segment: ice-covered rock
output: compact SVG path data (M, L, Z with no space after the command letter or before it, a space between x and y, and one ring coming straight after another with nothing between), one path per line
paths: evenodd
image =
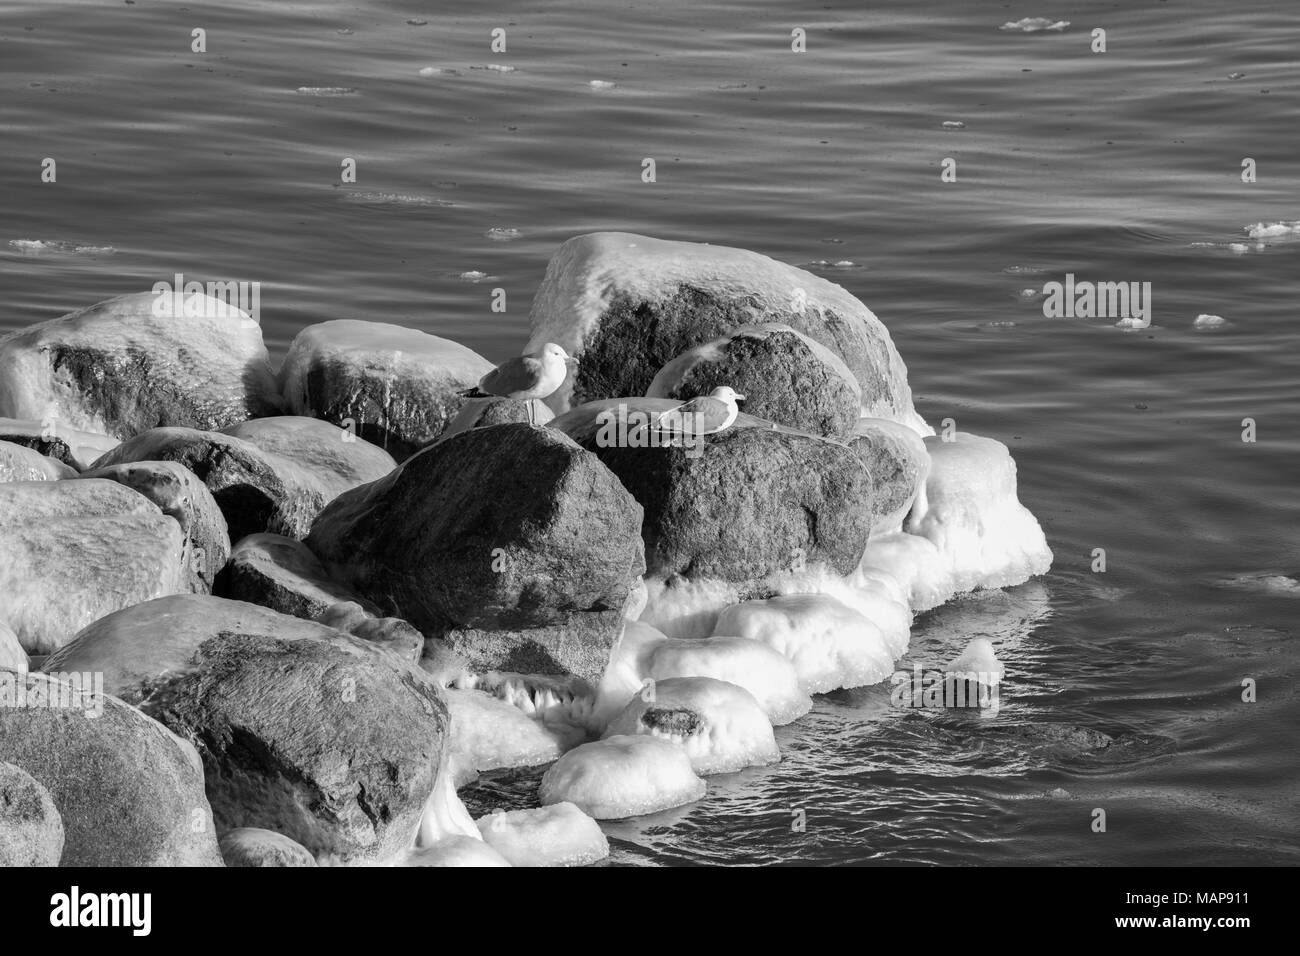
M644 735L611 737L579 746L562 756L543 776L539 790L540 803L548 805L570 802L595 819L620 819L653 813L695 801L704 795L707 785L693 771L685 748L661 738Z
M43 421L30 419L0 418L0 440L24 446L42 455L56 459L80 472L86 470L92 462L120 443L119 439L99 433L82 431L51 419Z
M194 472L208 488L226 519L231 539L237 541L255 532L269 531L301 539L320 510L343 491L388 474L396 465L385 452L322 421L292 416L258 420L226 433L179 428L156 428L129 439L94 463L96 469L109 465L145 461L175 461Z
M402 858L399 865L406 867L500 867L512 865L498 851L481 840L463 836L449 836L431 845L412 850Z
M280 408L276 385L258 323L242 311L219 299L196 293L178 298L146 292L114 298L0 338L0 416L41 421L53 418L74 428L125 438L162 425L216 430L254 416L273 414Z
M221 837L219 847L227 867L281 867L292 868L317 866L316 860L306 848L280 833L260 828L244 827L231 830Z
M596 682L621 628L624 609L645 566L640 538L641 507L600 460L557 431L522 423L470 429L422 451L385 478L341 495L319 515L306 542L336 578L376 603L384 612L409 620L428 637L445 637L473 668L533 674L574 674Z
M609 856L609 843L596 821L572 803L561 802L543 808L495 812L482 817L476 821L484 842L496 850L514 866L543 867L585 866Z
M746 690L735 684L706 677L660 679L654 683L650 693L636 696L608 726L604 736L645 734L662 738L685 748L695 774L704 775L734 772L752 766L762 766L777 762L780 758L771 723L757 700Z
M4 619L0 619L0 669L26 673L29 669L29 659L19 640L17 635Z
M847 437L861 413L862 387L837 353L800 332L776 322L735 328L722 337L687 350L660 369L646 390L647 397L683 400L710 393L715 387L728 386L745 396L744 410L752 416L822 436Z
M930 539L899 531L873 537L864 554L859 569L848 579L856 584L869 579L894 581L907 597L908 603L913 610L919 612L931 609L945 602L957 592L949 565Z
M783 725L803 716L811 709L811 699L801 688L797 671L789 659L767 645L748 638L728 635L696 640L669 639L656 647L650 661L650 678L656 682L671 678L690 677L707 677L741 686L755 698L773 725Z
M70 640L80 628L111 612L155 597L189 591L189 575L184 560L184 538L179 524L142 495L115 482L99 479L0 483L0 618L5 619L29 654L47 654Z
M285 614L315 620L333 605L348 602L358 604L363 611L377 615L378 609L350 589L332 579L319 560L302 542L282 535L264 532L250 535L239 541L232 551L223 575L225 586L223 596L264 606Z
M528 716L518 708L494 695L479 690L447 688L443 692L451 718L450 741L453 762L461 782L472 779L473 774L494 769L538 766L552 762L565 751L564 736L548 728L542 719Z
M0 670L0 700L24 694L28 706L0 706L0 760L22 768L48 790L63 821L65 836L61 865L91 867L138 866L221 866L212 812L205 792L203 768L194 749L154 720L115 697L84 690L79 697L69 697L65 685L44 674L15 675ZM75 702L83 706L53 706L50 702Z
M864 686L884 680L892 673L896 652L883 630L867 617L826 594L791 594L733 605L722 612L714 628L715 635L731 635L756 640L778 651L794 664L801 688L808 694L822 693L840 688Z
M288 410L348 427L401 460L438 438L466 400L457 393L475 386L480 378L494 367L488 360L458 343L413 329L385 323L351 320L334 320L307 327L295 336L279 375Z
M27 447L7 441L0 440L0 482L54 481L77 477L77 472L70 466Z
M900 530L904 520L923 487L930 468L930 457L922 436L912 429L884 419L861 418L854 424L853 435L849 443L867 469L873 490L875 520L871 533L878 534Z
M224 516L209 490L194 473L179 463L170 461L142 461L86 470L81 477L111 480L130 488L146 497L180 525L185 540L183 560L188 573L191 591L210 593L217 575L225 565L230 555L230 541Z
M335 629L246 603L190 594L136 605L94 622L44 665L48 671L102 672L106 691L134 704L195 745L202 756L213 813L222 830L256 826L284 834L307 848L316 858L345 863L389 860L410 845L432 789L445 741L448 716L436 685L422 671L383 649Z
M598 731L603 729L613 717L620 713L633 697L645 690L650 679L651 664L655 650L668 639L666 635L644 622L628 621L611 652L606 669L597 685L591 726Z
M0 867L58 867L63 852L65 835L61 817L48 790L28 773L15 765L0 760Z
M781 322L838 353L861 385L863 414L895 420L931 434L914 410L905 367L885 327L868 308L841 287L815 275L746 250L706 244L670 241L626 233L603 232L575 237L564 243L553 256L532 305L530 349L552 341L580 359L577 371L548 402L558 412L592 401L644 394L659 369L684 352L746 325Z

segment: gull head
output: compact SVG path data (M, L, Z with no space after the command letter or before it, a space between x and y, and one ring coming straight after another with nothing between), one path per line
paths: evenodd
M556 359L567 362L570 358L563 348L557 344L553 343L546 343L541 350L542 357L546 359Z
M744 401L746 396L736 393L731 387L723 386L712 390L709 397L723 402L729 404L734 404L739 401Z

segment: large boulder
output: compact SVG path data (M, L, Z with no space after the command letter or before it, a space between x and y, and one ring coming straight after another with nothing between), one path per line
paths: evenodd
M783 429L742 414L727 432L700 437L701 446L666 445L634 447L608 423L627 421L627 434L635 434L635 424L675 404L661 399L622 399L587 404L558 417L549 427L565 433L597 455L645 509L642 531L646 549L647 573L664 579L673 575L749 584L797 566L824 565L841 575L854 571L861 557L878 507L869 473L847 445Z
M67 464L25 446L6 441L0 440L0 482L39 481L55 481L76 476L77 472Z
M204 793L204 775L195 750L145 714L112 696L68 693L68 686L45 674L14 675L0 670L0 696L24 695L26 706L0 706L0 759L22 768L48 790L63 821L65 839L61 863L65 866L221 866L211 808ZM76 701L82 706L54 706Z
M223 596L263 606L282 613L310 620L318 619L330 606L344 602L361 603L366 610L377 613L378 609L347 587L333 580L315 555L300 541L272 533L257 533L244 538L235 547L223 573Z
M145 461L112 465L83 472L82 478L97 478L115 481L145 496L179 524L184 536L184 561L192 591L211 593L216 576L230 557L230 542L225 519L217 503L208 489L193 472L179 463L170 461Z
M858 455L870 475L876 501L877 519L873 532L897 531L923 488L930 469L930 460L925 439L913 429L884 419L861 418L855 421L849 445Z
M436 684L421 671L388 651L332 628L244 603L193 595L146 603L98 620L44 664L49 671L102 671L105 689L138 706L197 747L206 773L208 797L220 832L247 827L270 829L300 843L317 858L346 863L386 861L409 847L432 789L447 733L448 715Z
M179 524L142 495L116 482L96 478L69 481L0 483L0 617L8 621L28 654L47 654L71 639L81 627L111 612L156 597L188 591L191 583L184 557L184 536Z
M728 386L745 396L744 409L750 415L818 435L841 437L849 435L861 413L861 388L843 360L829 348L790 327L776 323L740 327L715 340L689 349L665 365L656 375L645 392L648 397L684 400L709 393L717 387Z
M488 360L456 342L393 324L353 320L334 320L307 327L294 338L279 375L288 411L318 417L343 427L351 426L357 435L374 442L401 460L438 438L465 401L458 393L473 386L494 366Z
M65 837L63 823L49 791L24 770L10 763L0 762L0 867L57 866L62 855Z
M94 463L94 468L139 461L173 461L185 466L205 484L225 516L231 540L237 541L251 533L270 531L296 538L303 537L320 510L340 492L388 473L396 466L390 456L374 446L326 422L298 417L278 417L249 423L227 433L178 428L157 428L128 440Z
M79 472L85 470L95 460L120 443L120 439L99 433L78 430L54 419L39 420L29 419L0 418L0 440L24 446L45 456L56 459Z
M385 479L340 495L317 519L306 541L335 577L376 603L384 612L411 621L429 637L445 637L476 667L533 673L570 673L596 680L621 627L621 616L644 568L640 536L641 508L599 459L557 431L523 424L504 424L461 432L419 453Z
M706 244L661 240L633 234L604 232L571 238L554 254L532 305L530 350L552 341L579 359L578 369L548 402L559 412L590 401L645 394L657 372L671 359L740 327L764 323L783 323L838 353L860 384L863 415L888 418L930 432L914 410L905 367L886 328L869 309L841 287L812 274L746 250Z
M280 403L259 324L242 311L207 295L191 294L178 303L173 295L137 294L121 296L0 338L0 416L40 420L54 418L73 427L125 438L155 427L171 425L216 430L254 416L274 414Z

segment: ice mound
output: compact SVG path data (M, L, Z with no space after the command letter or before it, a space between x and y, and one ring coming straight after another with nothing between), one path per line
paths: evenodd
M450 836L430 846L411 850L397 864L404 867L509 867L511 863L495 849L481 840L460 836Z
M997 658L992 643L984 638L976 638L971 640L961 654L946 666L945 672L949 674L973 675L967 678L974 680L977 674L979 682L992 686L1001 682L1001 678L1005 675L1005 667Z
M505 812L499 811L480 818L477 823L485 843L494 849L513 866L544 867L585 866L609 856L608 841L596 821L571 802L561 802L546 807Z
M752 766L762 766L778 762L780 756L769 720L753 695L735 684L706 677L668 678L653 685L653 694L635 697L609 725L605 736L644 734L668 740L684 747L695 773L702 775L733 772Z
M932 541L940 554L943 567L949 572L954 593L1019 584L1048 570L1053 556L1035 517L1017 501L1016 465L1002 442L958 432L950 442L936 436L925 440L931 457L931 470L923 493L910 513L905 531Z
M883 631L872 620L833 597L820 594L791 594L733 605L722 612L715 626L715 634L737 636L756 640L781 653L794 664L801 689L808 694L823 693L840 688L866 686L886 679L893 671L894 647Z
M1227 320L1220 316L1212 314L1202 313L1197 316L1193 323L1193 328L1200 329L1220 328L1228 324Z
M871 539L866 549L860 566L850 578L851 583L860 584L872 580L893 582L906 596L912 610L918 612L929 610L943 603L957 592L946 562L932 541L927 538L903 532L898 532Z
M1258 240L1267 239L1300 237L1300 220L1290 221L1261 222L1245 226L1244 230L1250 238Z
M469 812L456 793L454 777L456 758L449 745L444 749L434 786L426 803L414 839L414 845L418 848L428 848L448 839L468 839L476 842L481 840L481 836Z
M593 714L589 726L598 733L604 730L610 720L621 711L632 698L646 689L654 651L668 639L663 633L643 622L628 621L622 634L612 650L609 662L597 688Z
M660 738L646 735L624 735L585 744L564 755L543 776L538 794L543 805L571 802L595 819L620 819L653 813L695 801L704 795L707 785L693 772L690 759L684 748Z
M565 751L564 736L549 729L540 720L532 718L511 704L483 691L448 688L443 692L451 717L451 747L456 785L465 785L479 772L503 768L540 766L556 759Z
M688 579L676 574L667 579L652 575L644 579L647 595L646 607L639 620L658 629L671 638L701 638L709 635L717 615L721 609L740 600L739 588L735 584L710 578Z
M759 641L729 635L695 640L669 639L657 647L651 660L650 676L655 682L680 677L708 677L738 685L755 697L773 725L783 725L803 716L811 709L811 700L802 689L795 666L786 657Z

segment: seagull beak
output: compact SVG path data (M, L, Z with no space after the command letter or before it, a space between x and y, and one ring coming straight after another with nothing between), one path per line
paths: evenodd
M746 400L746 395L736 394L734 398L738 401L742 401Z

